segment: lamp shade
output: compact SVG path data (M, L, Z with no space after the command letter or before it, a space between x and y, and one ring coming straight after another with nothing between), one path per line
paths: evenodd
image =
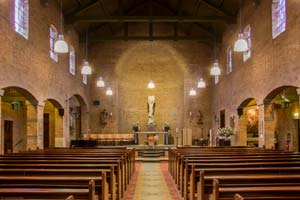
M64 39L64 35L62 34L60 34L59 33L58 38L55 42L54 47L54 51L57 53L68 53L69 50L68 45Z
M239 39L235 42L234 47L234 51L237 52L244 52L248 50L248 43L245 39L243 33L239 33L238 38Z
M151 79L148 84L148 88L150 89L154 89L155 87L155 85L153 81Z
M199 80L197 87L200 88L205 88L206 87L206 83L204 82L203 78L200 78L200 82Z
M113 93L110 87L108 87L106 91L106 95L108 96L112 96L113 94Z
M210 71L210 74L214 76L218 76L222 73L221 72L218 61L216 61L213 65L213 66Z
M81 74L88 75L92 74L92 71L90 66L89 65L88 61L84 61L83 68L82 66Z
M101 88L105 86L105 84L102 78L103 77L100 77L97 82L97 87L100 87Z
M189 95L192 96L196 96L196 92L193 88L189 91Z

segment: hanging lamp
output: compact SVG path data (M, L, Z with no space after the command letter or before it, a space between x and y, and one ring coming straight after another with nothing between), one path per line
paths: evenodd
M189 92L189 96L196 96L196 90L195 90L192 88Z
M106 95L108 96L112 96L113 94L112 90L109 86L106 91Z
M62 4L62 0L61 1L61 21L60 34L58 34L58 37L56 41L55 42L54 47L54 51L57 53L68 53L69 50L67 42L64 40L63 29L63 19Z
M248 42L246 40L242 30L242 11L241 0L240 1L240 31L238 35L238 38L234 45L234 51L237 52L243 52L247 51L249 47L248 46Z
M99 88L105 87L105 84L102 78L103 77L99 77L98 81L97 82L97 87L101 87Z
M148 84L148 89L154 89L155 87L155 85L153 81L151 79Z
M86 38L85 53L85 60L83 62L83 66L81 72L81 74L86 75L90 75L92 74L92 70L89 64L88 59L88 30L87 30L86 34Z
M153 80L150 80L148 84L148 89L154 89L155 88L155 84L154 84ZM150 73L152 77L152 72L153 60L152 55L153 57L152 52L152 43L151 45L151 63L152 67L151 65L151 70Z
M206 83L204 82L203 78L200 78L200 79L197 86L199 88L205 88L206 87Z

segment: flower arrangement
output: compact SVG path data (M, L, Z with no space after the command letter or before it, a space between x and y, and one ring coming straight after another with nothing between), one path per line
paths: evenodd
M134 123L132 129L133 131L138 132L139 130L139 123Z
M163 130L166 132L167 132L172 128L170 126L166 121L163 126Z
M218 130L219 136L223 137L227 139L231 136L234 135L234 130L230 127L226 127L222 128L219 128Z

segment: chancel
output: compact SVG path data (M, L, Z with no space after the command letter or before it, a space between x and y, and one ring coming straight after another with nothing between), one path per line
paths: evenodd
M275 199L280 200L300 199L300 55L299 24L300 0L79 0L1 0L0 5L0 194L0 199L63 200L211 200Z

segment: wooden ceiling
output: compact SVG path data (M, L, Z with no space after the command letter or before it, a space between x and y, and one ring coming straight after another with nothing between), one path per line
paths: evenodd
M89 42L96 42L106 40L196 40L202 42L211 42L216 38L220 41L222 33L229 24L236 24L236 18L239 8L240 0L63 0L63 11L66 26L74 26L81 36L81 42L85 41L85 35L88 29ZM59 5L61 0L56 0Z

